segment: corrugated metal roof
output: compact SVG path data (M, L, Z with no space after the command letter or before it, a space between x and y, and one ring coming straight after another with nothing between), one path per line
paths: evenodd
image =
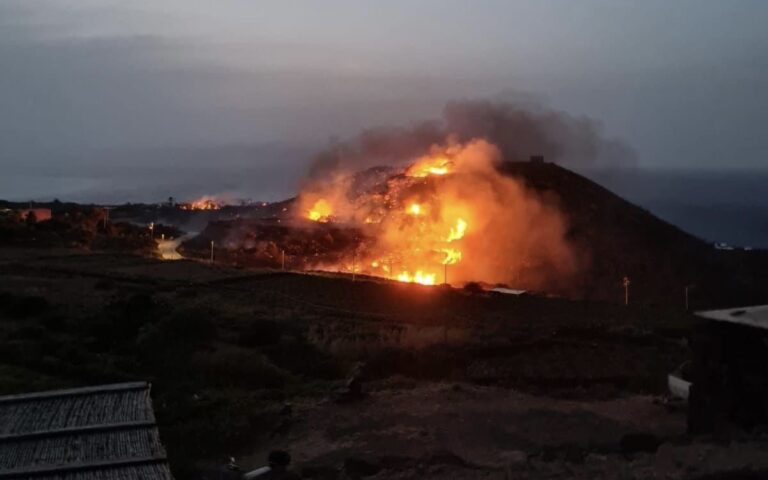
M768 305L755 306L727 309L695 312L697 316L707 319L744 325L764 329L768 329Z
M122 480L132 478L172 480L164 449L160 441L150 397L150 385L144 381L84 388L4 396L0 396L0 480L32 478L37 479L54 478L72 480Z
M496 287L490 291L494 292L511 295L522 295L527 293L527 290L515 289L506 288L500 287Z

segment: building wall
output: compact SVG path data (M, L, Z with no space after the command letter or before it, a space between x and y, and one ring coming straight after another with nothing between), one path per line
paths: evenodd
M688 428L690 433L716 433L726 431L735 427L746 429L768 425L768 331L753 327L718 321L703 321L697 328L693 338L692 384L689 402Z

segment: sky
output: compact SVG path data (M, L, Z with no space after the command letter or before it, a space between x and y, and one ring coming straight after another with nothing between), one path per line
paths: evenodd
M597 120L605 136L622 140L635 152L637 167L707 171L768 169L768 27L768 2L761 0L386 0L271 1L267 0L0 0L0 172L0 197L17 199L55 195L77 200L147 200L228 190L270 200L290 193L303 175L307 159L332 139L349 137L366 127L407 124L438 116L446 102L459 99L533 99L554 109Z

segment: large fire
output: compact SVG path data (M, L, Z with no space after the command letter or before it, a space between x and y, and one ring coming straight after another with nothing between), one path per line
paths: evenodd
M222 208L223 204L221 201L213 197L208 196L204 196L200 198L187 203L178 204L182 210L218 210Z
M445 145L434 146L431 151L398 173L391 174L361 189L359 177L349 175L309 185L298 198L302 218L316 222L331 222L360 229L363 238L339 265L316 265L317 268L351 272L428 285L472 281L515 283L523 275L535 283L542 270L570 273L576 265L565 240L565 223L556 209L548 206L516 180L498 173L496 166L500 155L496 147L483 140L460 144L449 140Z
M331 221L332 215L332 208L330 204L324 199L321 198L317 200L307 212L307 218L313 221L324 223Z

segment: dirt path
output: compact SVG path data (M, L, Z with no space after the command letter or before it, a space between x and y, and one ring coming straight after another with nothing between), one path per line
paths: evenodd
M165 240L157 240L158 250L159 250L163 259L166 260L179 260L185 258L176 249L185 241L193 237L198 234L193 232L194 233L188 233L175 239Z

